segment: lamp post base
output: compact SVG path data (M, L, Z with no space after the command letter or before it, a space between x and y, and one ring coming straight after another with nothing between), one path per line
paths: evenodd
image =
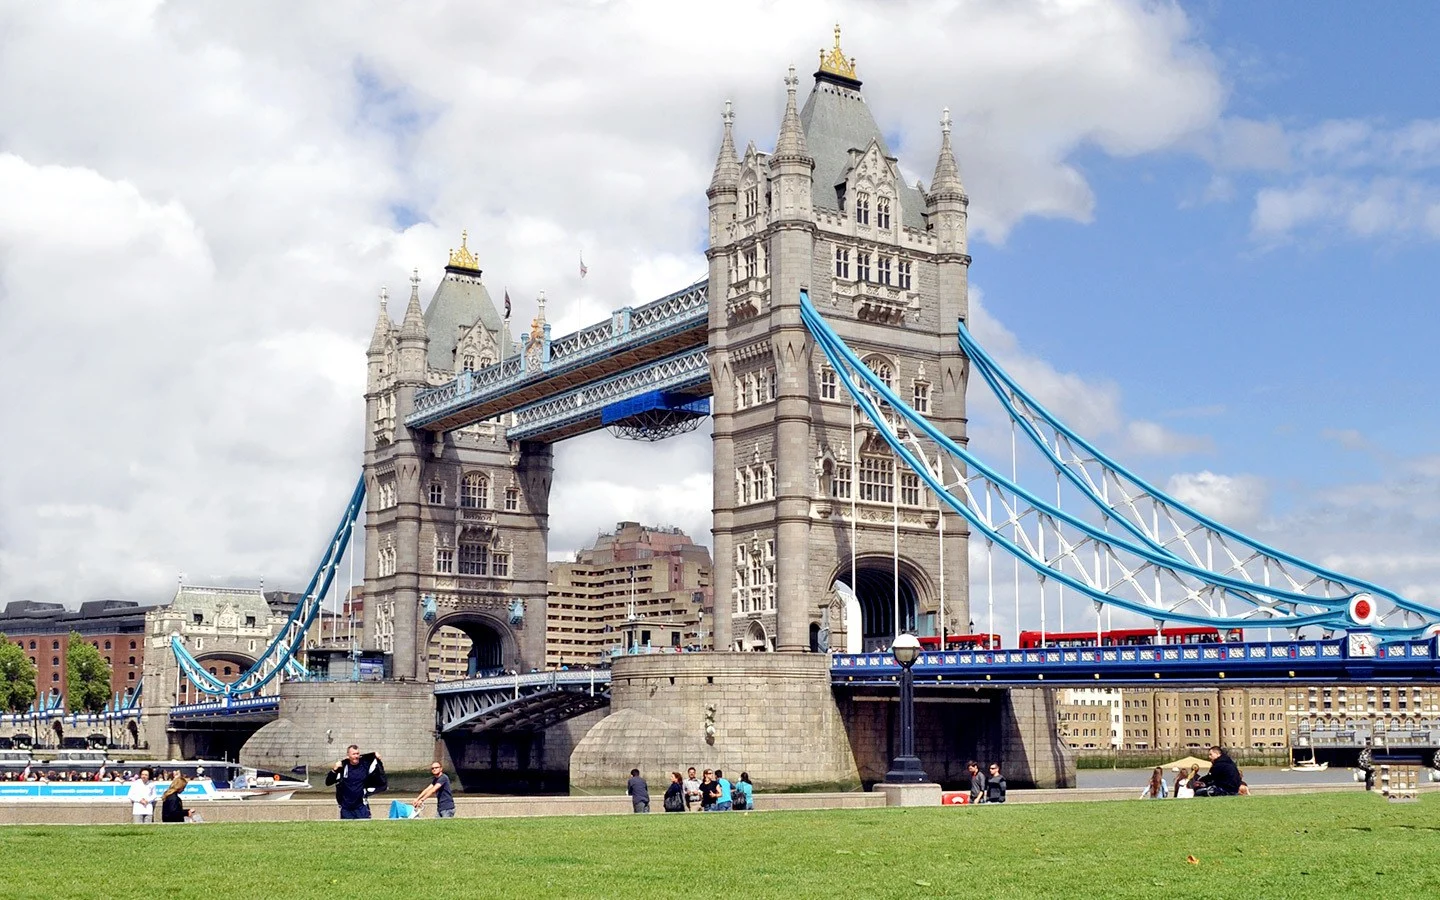
M889 784L917 784L929 782L929 778L923 770L920 759L914 756L900 756L893 759L890 770L885 774L884 783Z
M942 801L941 785L933 783L913 783L897 784L879 783L874 786L874 791L886 796L886 806L940 806Z

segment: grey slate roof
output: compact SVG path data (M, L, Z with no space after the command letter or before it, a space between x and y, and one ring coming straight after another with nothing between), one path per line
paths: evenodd
M449 372L455 369L455 349L463 329L469 329L478 321L495 336L503 358L513 355L515 351L502 332L502 323L495 306L478 275L468 275L447 270L424 313L428 342L427 367Z
M815 161L812 201L814 206L834 210L838 207L834 186L843 180L849 161L849 150L854 149L863 151L873 138L887 156L893 156L860 91L818 79L800 114L809 154ZM925 201L913 185L906 185L903 180L898 184L903 226L923 230Z

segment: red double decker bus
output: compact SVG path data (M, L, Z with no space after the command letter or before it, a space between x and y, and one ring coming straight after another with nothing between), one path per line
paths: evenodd
M1242 638L1238 630L1228 631L1224 636L1215 628L1195 626L1163 628L1159 633L1153 629L1112 629L1099 632L1100 644L1104 646L1134 646L1218 643L1224 641L1236 642ZM1021 631L1019 642L1020 648L1096 646L1097 642L1097 632L1044 632L1036 631Z
M1002 647L1001 638L999 634L947 634L945 638L944 650L983 650L998 649ZM918 640L923 650L930 652L937 652L941 650L940 636L921 636Z

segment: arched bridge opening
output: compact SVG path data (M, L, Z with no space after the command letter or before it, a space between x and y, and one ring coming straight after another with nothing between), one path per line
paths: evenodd
M437 620L431 630L427 643L427 665L430 680L440 682L502 674L519 666L518 645L510 628L498 619L483 613L459 612Z
M887 649L898 632L920 633L922 600L926 593L926 582L924 574L902 559L871 557L857 559L853 576L847 563L832 580L853 584L860 609L861 646L864 652ZM846 630L853 626L847 621Z

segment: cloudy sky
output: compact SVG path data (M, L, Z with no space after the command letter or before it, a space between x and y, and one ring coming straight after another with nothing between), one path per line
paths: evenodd
M339 10L329 3L0 2L0 600L165 599L180 572L193 581L302 586L352 486L360 459L364 352L382 284L403 298L409 269L419 266L426 298L464 227L495 297L508 287L523 321L543 288L558 333L702 277L705 198L725 98L735 100L738 139L772 147L789 63L808 73L838 18L871 105L909 177L929 178L939 141L939 109L950 107L972 213L976 330L1010 368L1083 431L1149 477L1278 544L1436 602L1440 596L1440 425L1434 412L1440 231L1440 78L1430 45L1440 14L1416 5L1394 26L1341 3L1143 2L727 3L720 19L684 3L418 3ZM705 433L650 447L593 435L560 446L552 502L552 550L562 554L626 517L678 525L701 537L709 530L709 444ZM1004 457L982 405L972 447Z

